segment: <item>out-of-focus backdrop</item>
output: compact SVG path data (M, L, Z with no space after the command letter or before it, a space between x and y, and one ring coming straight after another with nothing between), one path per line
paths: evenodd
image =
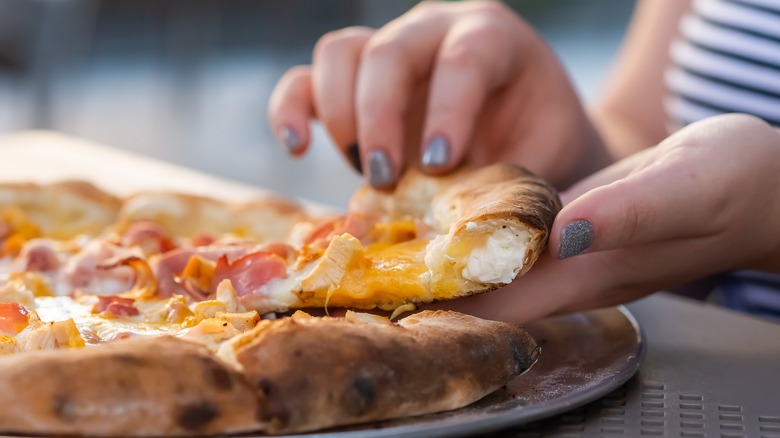
M311 49L319 36L330 30L357 24L378 27L412 7L416 2L404 0L289 0L276 2L255 0L0 0L0 132L30 129L52 129L90 139L295 196L342 207L360 180L335 152L322 129L315 130L315 143L307 158L292 161L276 143L266 121L266 105L274 84L288 67L310 62ZM630 17L634 2L627 0L517 0L509 3L538 29L558 53L585 101L595 100Z

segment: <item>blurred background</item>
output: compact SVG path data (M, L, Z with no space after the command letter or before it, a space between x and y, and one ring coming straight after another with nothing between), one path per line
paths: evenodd
M53 129L294 196L342 207L360 180L336 153L321 129L315 129L315 143L310 154L302 160L291 160L277 143L266 121L266 105L275 82L289 66L309 63L314 42L325 32L354 24L378 27L412 7L417 2L404 0L289 0L276 2L255 0L0 0L0 132L34 129ZM635 1L625 0L517 0L508 3L536 27L558 53L586 102L595 98L625 30Z

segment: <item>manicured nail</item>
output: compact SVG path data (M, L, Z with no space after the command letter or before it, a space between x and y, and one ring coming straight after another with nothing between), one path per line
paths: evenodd
M299 136L297 132L293 129L287 126L282 126L279 130L278 135L283 144L287 147L290 152L295 152L300 149L303 145Z
M577 220L566 225L561 232L561 239L558 259L565 259L574 256L583 252L593 243L594 237L594 228L591 222L584 220Z
M359 146L356 143L347 147L346 152L346 156L349 162L352 166L359 174L363 174L361 158Z
M424 150L422 158L422 166L429 168L434 168L446 166L449 162L450 158L450 147L446 138L442 136L437 136L430 140Z
M385 152L381 150L375 149L370 152L368 164L369 166L369 181L372 186L377 187L382 187L388 185L392 179L392 171L389 159Z

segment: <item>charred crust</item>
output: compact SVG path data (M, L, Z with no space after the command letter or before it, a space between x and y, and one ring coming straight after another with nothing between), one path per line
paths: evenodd
M266 378L262 378L257 381L256 387L267 397L271 397L270 396L272 392L272 384L270 380Z
M358 376L352 380L351 389L355 396L357 411L357 415L362 415L368 411L375 403L376 399L376 385L368 378Z
M532 349L529 349L528 341L524 340L517 340L512 343L512 349L513 357L516 367L517 373L522 373L533 365L539 357L541 351L540 347L536 346Z
M214 420L219 416L219 412L216 406L208 402L200 402L202 403L193 404L184 406L177 417L177 424L181 426L184 430L194 431L202 429Z
M234 388L234 382L230 373L223 367L219 364L207 358L203 358L203 366L207 381L212 383L215 388L222 391L228 391Z
M64 394L56 394L52 400L52 406L51 406L53 414L57 417L68 421L72 420L73 414L71 407L71 400L69 396Z

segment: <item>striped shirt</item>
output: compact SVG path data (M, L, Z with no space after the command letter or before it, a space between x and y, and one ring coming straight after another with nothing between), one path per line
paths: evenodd
M665 108L673 125L680 127L700 119L718 114L736 112L753 114L776 126L780 126L780 0L694 0L691 13L684 17L680 24L680 35L670 48L673 65L666 72L665 80L669 93L665 101Z
M736 112L752 114L775 126L780 126L780 0L694 0L691 12L681 20L679 36L670 48L672 64L667 70L664 78L668 93L663 102L672 131L698 120L718 114ZM780 320L780 275L747 271L728 274L712 296L713 300L729 307L762 316Z

